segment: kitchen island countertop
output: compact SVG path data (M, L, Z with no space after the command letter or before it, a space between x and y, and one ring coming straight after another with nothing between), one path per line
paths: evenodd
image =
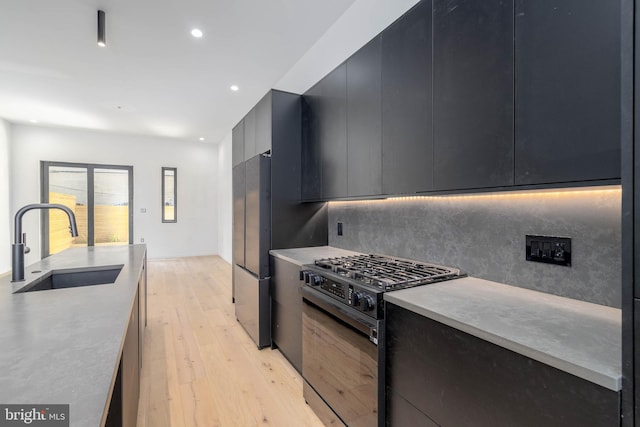
M386 293L384 300L439 322L602 386L614 391L621 390L621 310L613 308L471 277Z
M70 426L99 426L105 419L129 320L146 252L146 245L127 245L68 249L25 267L25 282L11 283L10 277L0 278L0 340L2 347L0 354L0 404L70 404ZM12 294L17 290L53 270L115 265L124 265L114 284L109 284Z

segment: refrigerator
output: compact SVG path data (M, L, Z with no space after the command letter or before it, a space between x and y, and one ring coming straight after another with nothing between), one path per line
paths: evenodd
M236 318L260 349L271 344L270 322L269 265L269 250L271 246L271 157L267 154L259 154L233 168L233 261L233 290Z

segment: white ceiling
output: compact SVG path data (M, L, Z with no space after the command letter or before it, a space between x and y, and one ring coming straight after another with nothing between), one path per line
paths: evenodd
M28 123L33 119L44 125L77 127L124 133L159 136L193 140L203 137L209 142L219 142L256 102L279 80L349 7L355 0L10 0L0 0L0 117L16 123ZM107 47L99 48L96 42L98 9L105 10ZM195 26L204 32L204 38L194 39L189 32ZM233 83L241 87L237 93L228 89Z

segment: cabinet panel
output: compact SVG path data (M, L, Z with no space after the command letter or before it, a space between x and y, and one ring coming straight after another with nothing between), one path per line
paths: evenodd
M320 111L322 92L322 86L318 83L304 94L302 100L302 145L301 149L302 155L302 189L301 194L302 200L315 200L320 199L322 195L321 172L322 167L321 148L321 116Z
M259 154L271 150L272 144L272 91L269 91L258 103L255 107L255 127L256 131L255 136L255 154Z
M412 193L431 190L433 183L432 68L432 1L424 0L383 32L382 37L382 194Z
M123 427L135 427L137 424L137 418L139 395L140 378L139 353L139 314L138 310L139 300L139 296L137 292L135 299L127 330L125 341L122 352L122 411L122 423Z
M346 83L346 64L342 64L323 79L320 83L322 92L319 104L320 145L321 161L322 197L328 199L347 196L347 146Z
M619 425L619 394L600 386L414 313L392 304L386 303L387 335L387 385L389 392L396 393L436 423L445 426L517 426L521 427L610 426ZM394 401L390 400L389 414L395 414Z
M299 292L302 283L299 277L301 268L297 265L275 257L271 257L271 281L272 313L272 341L299 373L302 369L302 298Z
M248 160L256 154L256 113L254 107L244 118L244 160Z
M438 190L491 187L513 185L513 94L513 3L500 0L470 1L454 0L434 0L433 35L434 97L434 187Z
M380 195L382 188L381 167L382 162L381 133L381 51L379 35L348 59L346 64L347 100L347 182L348 196Z
M235 166L244 160L244 120L242 120L233 128L232 133L232 165Z
M620 1L580 0L516 0L515 39L516 86L516 184L530 184L620 178L620 90L621 20Z

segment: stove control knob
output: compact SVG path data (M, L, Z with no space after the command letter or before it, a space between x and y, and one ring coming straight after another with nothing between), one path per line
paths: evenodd
M354 292L352 296L352 305L353 307L357 307L360 305L363 298L363 294L360 292Z
M320 285L323 281L323 277L313 274L311 274L310 277L310 282L311 286L316 286Z
M363 297L362 303L362 307L363 311L371 311L375 307L375 303L374 299L371 296L367 295Z

